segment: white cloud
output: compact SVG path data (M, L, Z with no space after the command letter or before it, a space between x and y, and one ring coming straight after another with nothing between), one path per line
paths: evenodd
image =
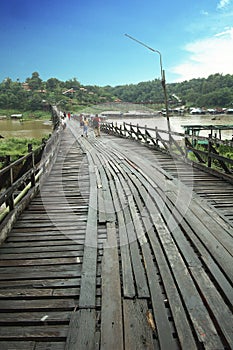
M227 36L228 35L232 36L232 31L233 29L228 27L229 28L224 28L226 29L222 32L215 34L215 37Z
M204 16L208 16L209 14L207 11L203 10L202 11L201 9L200 14Z
M195 78L207 77L211 74L219 73L222 74L233 74L233 49L232 51L233 43L233 27L232 27L210 38L202 39L186 45L185 50L189 53L189 58L184 62L177 66L172 68L172 72L178 75L179 77L176 81L180 81L189 80Z
M229 4L231 0L220 0L220 1L217 6L218 9L221 9L225 7Z

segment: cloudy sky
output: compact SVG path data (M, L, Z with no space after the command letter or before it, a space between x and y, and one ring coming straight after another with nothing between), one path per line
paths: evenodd
M135 83L160 78L160 58L158 52L154 52L124 35L126 33L148 46L161 53L162 65L166 72L167 83L202 77L207 77L211 74L219 73L224 74L233 74L233 0L198 0L191 2L184 0L171 1L164 0L66 0L64 3L56 0L9 0L0 2L0 36L1 40L0 71L0 82L7 77L23 81L37 70L44 81L53 76L64 81L75 77L84 85L112 86Z

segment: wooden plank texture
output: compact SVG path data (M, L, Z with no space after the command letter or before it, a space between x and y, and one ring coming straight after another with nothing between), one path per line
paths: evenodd
M115 224L109 222L107 225L108 233L108 238L104 248L103 262L102 281L102 307L101 311L102 315L101 320L101 349L106 350L115 348L120 350L123 349L123 321L122 317L121 294L121 288L119 275L118 252L117 245Z
M107 350L111 349L206 350L229 350L233 348L232 316L233 304L233 277L232 272L233 240L233 185L174 159L170 156L144 144L121 137L106 135L96 138L90 128L88 138L81 137L82 130L76 120L72 117L62 135L58 156L51 172L40 191L19 218L0 250L0 350L69 350L82 349Z

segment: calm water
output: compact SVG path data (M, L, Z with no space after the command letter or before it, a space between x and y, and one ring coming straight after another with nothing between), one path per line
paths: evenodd
M193 116L188 115L184 116L171 116L170 119L171 130L174 131L183 133L184 129L181 125L232 125L233 129L233 115L215 115L217 116L209 115L195 115ZM160 129L167 130L167 122L166 117L158 116L159 117L149 118L134 119L129 118L125 119L125 123L131 123L135 125L138 124L141 126L145 126L145 125L149 128L153 128L157 127ZM222 131L222 139L231 139L233 134L233 130ZM116 123L114 122L123 123L118 119L110 119L106 121L112 122ZM208 132L201 131L200 136L208 136ZM215 117L215 120L212 119Z
M20 122L19 120L6 119L8 120L0 120L0 135L4 137L5 138L15 137L38 138L38 139L42 138L52 132L52 124L50 121L42 120L36 120Z

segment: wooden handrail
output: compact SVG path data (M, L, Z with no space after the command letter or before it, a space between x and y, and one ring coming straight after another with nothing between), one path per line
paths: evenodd
M0 170L1 189L0 196L0 204L1 208L0 213L0 225L8 213L14 210L16 204L20 202L28 192L31 189L36 189L43 178L44 174L49 172L56 158L59 147L61 133L63 129L60 122L55 124L57 125L48 141L12 163ZM35 156L40 153L39 159L37 163L35 163ZM22 168L26 163L26 168Z
M214 162L218 161L219 168L226 174L233 174L232 170L233 160L219 155L216 148L220 145L231 146L233 151L233 140L221 140L217 138L207 137L195 135L190 135L183 133L172 131L168 132L167 130L159 129L157 127L153 128L125 122L122 124L106 123L102 123L101 128L104 132L114 134L121 137L125 137L134 139L151 147L154 147L164 152L170 153L171 155L189 162L189 152L192 151L196 158L192 163L194 162L205 165L212 169ZM195 148L195 144L198 144L198 141L205 141L207 150L203 150ZM185 142L179 142L183 140Z

